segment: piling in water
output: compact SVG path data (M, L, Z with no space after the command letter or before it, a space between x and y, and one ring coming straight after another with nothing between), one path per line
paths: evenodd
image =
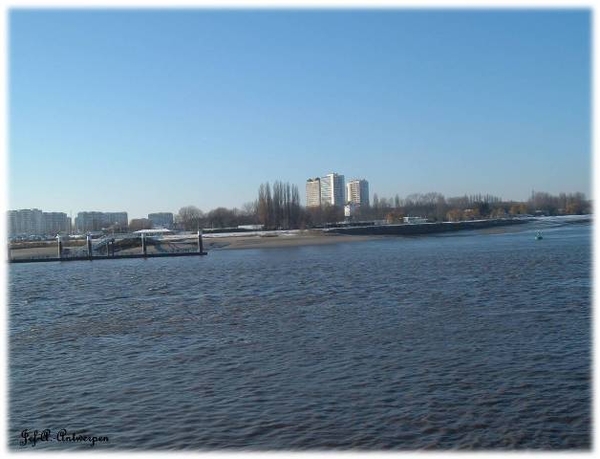
M91 235L88 234L87 237L87 243L88 257L91 261L93 257L92 248L92 242Z
M60 235L57 235L58 254L58 258L61 259L62 259L62 255L63 249L62 239Z

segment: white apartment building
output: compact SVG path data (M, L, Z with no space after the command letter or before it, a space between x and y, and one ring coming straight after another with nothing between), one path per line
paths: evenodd
M347 183L346 188L346 201L352 203L358 206L369 206L369 185L367 180L363 179L353 179Z
M306 195L307 207L321 207L321 187L319 178L314 179L308 179L306 183Z
M114 225L122 227L128 227L128 216L127 212L103 212L103 223L108 227Z
M19 235L39 235L43 234L43 214L41 210L33 208L35 209L28 209L12 210L8 212L8 231L10 236Z
M331 173L320 178L321 190L321 205L327 205L327 204L339 207L343 207L345 203L345 177L336 173Z
M113 226L124 228L128 227L128 216L127 212L109 212L86 211L82 212L79 212L75 220L75 225L77 232L82 233L93 231L98 231Z
M70 220L66 213L62 212L43 212L42 217L44 232L44 234L49 235L61 233L66 233L70 232Z
M62 212L43 212L38 209L22 209L18 210L10 210L8 213L8 230L9 236L51 235L59 233L67 233L70 229L70 221L66 214Z

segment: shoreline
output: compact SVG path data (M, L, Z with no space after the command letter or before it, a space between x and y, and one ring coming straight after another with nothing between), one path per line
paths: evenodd
M365 227L333 228L325 230L316 229L283 231L268 233L264 232L249 234L239 233L203 234L203 252L226 250L270 249L325 245L403 237L424 237L461 232L477 232L518 231L521 224L536 221L535 220L494 220L471 222L405 225L392 225ZM39 261L65 261L58 258L56 243L50 243L44 247L23 247L10 249L8 262ZM120 251L115 258L142 258L141 246ZM148 258L159 256L180 256L177 252L167 252L152 246L147 247ZM193 252L197 242L189 242L182 242L181 246L188 246L184 251ZM82 246L69 246L65 243L65 248L76 249ZM99 255L92 258L99 259L112 258ZM592 221L588 217L578 221L580 222Z
M322 232L320 233L265 236L228 236L215 238L209 237L204 237L204 247L208 250L220 250L273 249L291 247L297 247L321 245L372 240L382 238L378 236L366 235L352 235L330 234Z
M217 237L203 236L203 252L208 254L212 251L231 250L264 249L277 249L282 248L324 245L378 239L382 237L376 236L329 234L321 232L310 232L293 234L276 234L267 236L251 235L221 236ZM61 260L57 258L57 245L53 243L43 247L27 247L10 249L10 263L15 262L20 263L30 261L70 261L68 256ZM141 247L137 247L117 253L115 257L108 257L104 255L95 255L93 259L107 259L142 258ZM160 256L165 257L186 255L197 255L193 250L195 244L189 244L191 253L181 252L161 253L151 246L147 248L148 258ZM72 260L90 260L86 255L78 257L73 257Z

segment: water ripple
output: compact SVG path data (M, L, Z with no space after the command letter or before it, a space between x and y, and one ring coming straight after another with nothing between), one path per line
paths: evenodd
M589 449L591 444L590 259L589 226L556 229L546 245L533 244L529 232L437 238L392 238L373 242L272 251L255 250L216 252L205 258L106 261L49 265L10 265L10 348L10 448L17 448L21 429L65 429L108 436L110 441L94 447L111 449L376 450ZM35 446L51 450L86 449L86 445L53 443Z

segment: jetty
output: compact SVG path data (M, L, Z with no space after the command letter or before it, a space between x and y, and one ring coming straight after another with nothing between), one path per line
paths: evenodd
M203 241L202 232L198 231L197 235L184 237L178 242L166 241L156 237L150 237L145 234L129 234L117 236L108 236L95 240L88 234L84 245L79 244L68 246L61 236L57 236L57 241L55 247L55 255L40 254L39 252L47 252L49 247L47 245L44 250L28 255L13 256L14 252L20 252L8 247L8 263L15 263L86 261L124 259L151 258L198 256L208 255L203 248Z

